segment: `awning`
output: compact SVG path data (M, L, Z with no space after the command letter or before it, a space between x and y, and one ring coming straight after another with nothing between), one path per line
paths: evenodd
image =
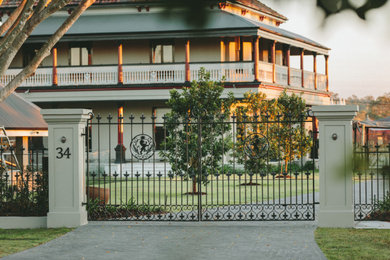
M47 129L48 128L47 124L44 120L40 113L40 108L30 102L25 100L15 93L13 93L7 98L2 102L0 102L0 126L4 126L6 130L10 129L37 130Z

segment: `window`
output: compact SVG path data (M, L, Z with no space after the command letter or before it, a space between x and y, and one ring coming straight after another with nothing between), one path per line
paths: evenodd
M163 142L164 142L166 136L168 136L168 132L166 130L164 126L164 115L170 112L171 110L167 108L154 108L153 113L156 117L154 132L154 138L156 146L156 150L164 150Z
M71 49L70 47L70 52L69 65L72 66L84 66L89 65L88 58L89 52L87 47L72 47Z
M151 53L152 58L151 59L152 63L170 63L174 62L174 47L173 43L167 43L169 42L165 43L153 43L152 46L152 55Z

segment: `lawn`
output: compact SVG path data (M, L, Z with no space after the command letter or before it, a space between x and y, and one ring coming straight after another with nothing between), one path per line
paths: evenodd
M301 175L296 178L287 179L283 178L262 178L259 176L253 176L253 182L260 185L246 186L241 184L249 183L249 177L245 175L238 177L226 177L210 178L208 183L201 188L204 193L202 200L203 205L215 206L247 204L265 204L272 200L277 200L287 198L285 202L290 203L290 198L307 201L307 195L319 191L319 185L318 176L316 176L313 184L313 178ZM108 177L100 180L94 179L90 179L89 186L101 187L110 189L110 199L109 204L124 204L132 198L137 205L145 205L145 204L158 206L171 205L198 205L198 200L196 196L186 194L192 191L192 181L183 180L179 177L169 178L155 178L151 177L147 178L118 178ZM309 201L312 201L312 196L310 195Z
M70 228L60 228L56 229L0 229L0 257L4 257L4 256L25 250L39 245L61 236L74 229Z
M390 230L364 229L354 229L332 228L318 228L315 232L315 236L316 242L329 260L341 260L348 259L361 260L365 259L376 260L390 260Z

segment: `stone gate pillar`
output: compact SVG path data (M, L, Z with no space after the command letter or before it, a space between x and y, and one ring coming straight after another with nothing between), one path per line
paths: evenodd
M330 106L314 106L312 109L319 122L319 152L320 198L320 208L318 218L318 223L320 227L354 227L354 221L353 192L352 167L353 146L352 131L352 120L358 110L358 106L347 106L334 105Z
M84 159L85 141L82 135L85 132L86 122L89 118L90 110L82 109L42 109L41 113L48 124L48 144L49 166L49 211L47 217L47 228L58 227L76 227L82 225L87 224L87 213L85 208L82 204L85 198L84 163Z

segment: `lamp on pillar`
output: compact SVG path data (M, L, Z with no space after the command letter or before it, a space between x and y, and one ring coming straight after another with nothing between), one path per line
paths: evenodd
M57 68L57 48L53 48L52 51L53 64L52 77L52 83L55 87L56 86L58 85Z
M123 107L122 105L118 107L118 143L116 147L115 146L116 158L115 163L125 162L125 153L126 149L124 145L123 144L123 122L124 114Z
M259 74L259 41L260 37L258 36L256 36L253 41L254 55L253 54L254 64L254 78L255 82L259 82L260 81Z

